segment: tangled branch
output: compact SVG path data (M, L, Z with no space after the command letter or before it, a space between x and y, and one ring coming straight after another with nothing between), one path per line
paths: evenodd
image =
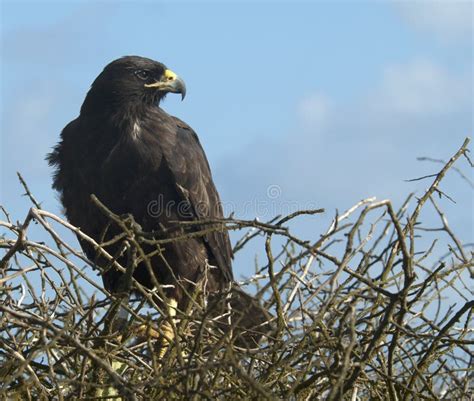
M463 155L467 156L469 139L462 146L432 179L432 183L418 200L411 195L397 210L389 200L366 199L334 218L327 230L315 240L304 240L293 234L290 225L293 219L324 212L319 210L303 211L265 223L234 218L180 223L180 234L171 236L146 233L128 217L116 216L96 199L97 206L124 228L120 238L136 250L134 256L145 260L151 256L140 252L141 244L156 245L156 253L170 241L182 241L215 230L244 230L244 235L234 248L237 253L256 237L265 237L266 262L240 284L247 292L256 294L271 314L268 331L258 347L244 346L237 342L232 330L222 330L222 316L212 316L198 284L189 310L177 312L178 323L173 326L177 339L162 359L157 357L157 339L134 330L142 324L158 331L168 312L160 309L154 300L163 293L146 289L133 279L130 266L123 266L98 243L62 218L42 209L23 181L33 205L22 223L14 223L4 209L0 242L0 395L7 400L93 399L100 388L113 389L101 399L145 400L160 399L224 399L357 400L468 399L472 397L473 345L472 315L474 306L472 284L473 254L471 248L456 237L435 197L444 195L439 186L446 174ZM128 275L131 287L140 294L125 305L130 315L126 327L119 330L113 324L118 305L123 305L123 299L104 290L98 272L83 253L66 240L70 232L91 245L114 268ZM442 228L435 230L424 227L420 219L422 212L439 216ZM284 239L281 247L275 245L275 237ZM33 239L40 228L41 240Z

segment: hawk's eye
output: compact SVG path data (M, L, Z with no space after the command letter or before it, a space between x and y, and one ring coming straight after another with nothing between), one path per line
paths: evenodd
M137 70L136 69L135 74L139 79L143 80L147 80L149 77L149 72L145 70Z

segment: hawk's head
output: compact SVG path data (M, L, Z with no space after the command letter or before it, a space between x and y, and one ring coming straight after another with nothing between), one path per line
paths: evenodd
M136 56L125 56L109 63L94 81L84 103L92 103L97 107L99 103L104 107L132 103L158 104L161 99L168 93L180 93L183 100L186 92L184 81L162 63L147 58Z

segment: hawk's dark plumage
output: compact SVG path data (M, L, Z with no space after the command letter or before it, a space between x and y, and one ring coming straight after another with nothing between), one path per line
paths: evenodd
M143 57L127 56L111 62L94 81L81 108L80 115L63 129L60 142L48 157L50 164L56 168L53 187L59 191L68 220L98 242L113 238L120 231L91 201L92 193L116 215L131 214L146 233L172 227L172 221L223 218L223 213L207 160L196 133L184 122L168 114L159 107L160 100L169 92L185 94L184 82L161 63ZM190 282L197 282L207 268L207 291L216 293L232 282L232 252L227 231L217 231L195 238L165 244L164 255L168 268L160 255L152 256L151 263L155 278L161 284L171 284L176 286L166 294L178 302L178 307L183 308L187 300L180 286L175 285L174 275L186 289L192 289ZM112 268L103 275L104 286L111 292L119 290L121 273ZM143 286L152 287L152 281L145 266L142 262L134 271L134 276ZM106 266L89 244L81 242L86 254L99 265ZM118 255L123 245L119 243L106 248L113 255ZM255 305L248 296L239 296L239 302ZM117 260L126 266L126 254ZM253 318L259 320L254 311Z
M82 106L80 115L63 129L60 142L49 156L49 161L56 169L53 187L59 191L66 215L70 222L95 239L112 238L117 232L117 227L108 227L109 221L92 203L90 195L95 194L114 214L132 214L144 231L156 231L163 227L169 228L173 220L191 220L223 217L218 193L214 185L207 160L196 133L185 123L163 111L157 104L168 91L184 92L184 83L162 64L149 59L138 57L124 57L109 64L94 82ZM231 258L232 253L227 232L213 232L201 238L171 243L165 247L164 256L177 278L195 281L208 264L217 267L210 270L208 285L211 292L216 291L232 280ZM157 281L162 284L172 284L173 280L161 257L157 256L151 260ZM114 292L119 273L112 268L103 276L106 289ZM141 283L150 288L152 282L144 265L139 265L134 276ZM83 243L87 255L93 260L97 257L91 247ZM183 296L178 288L170 295L181 301ZM113 255L119 249L108 249Z

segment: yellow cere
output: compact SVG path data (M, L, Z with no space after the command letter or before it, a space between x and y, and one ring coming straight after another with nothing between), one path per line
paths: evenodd
M177 75L172 71L168 69L166 69L164 73L165 78L167 78L167 80L173 80L177 78Z
M161 80L150 84L144 84L145 87L150 88L157 88L161 87L165 83L177 79L177 74L176 74L172 71L168 69L166 69L163 75L164 79Z

